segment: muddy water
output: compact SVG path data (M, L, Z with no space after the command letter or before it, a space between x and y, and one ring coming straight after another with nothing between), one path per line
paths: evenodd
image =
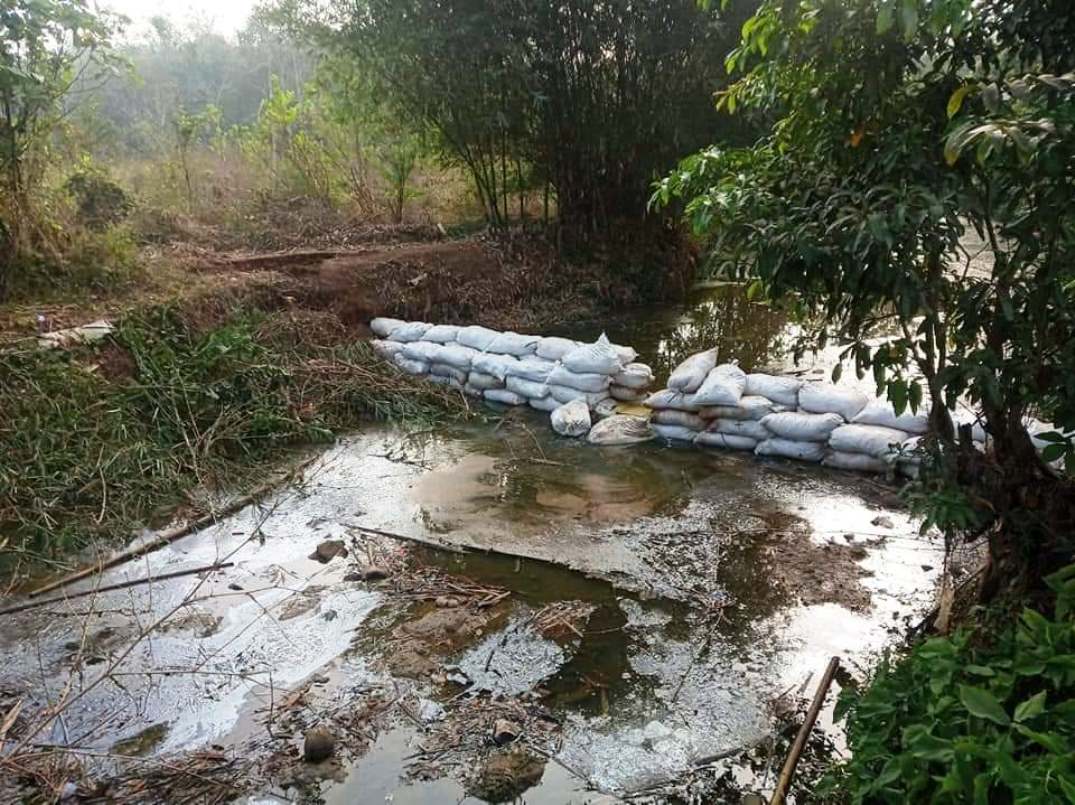
M489 412L490 420L421 433L374 427L325 451L298 486L103 578L108 583L227 560L236 566L203 579L191 577L108 593L2 619L0 687L27 692L38 707L56 699L70 682L75 702L39 741L131 754L168 756L210 744L246 749L264 734L286 693L313 684L324 707L352 708L374 689L401 691L450 706L482 691L541 702L562 725L540 784L525 794L529 803L605 801L594 790L619 796L688 774L697 761L758 744L775 728L775 703L787 690L808 694L829 657L838 653L850 669L864 668L898 628L928 605L940 566L940 544L918 536L916 525L895 505L893 491L871 479L732 453L649 444L628 448L596 448L552 435L543 416L531 411ZM420 562L514 593L474 634L437 659L455 681L395 678L385 664L399 626L415 611L376 585L343 581L350 564L384 547L357 526L404 534L430 547L413 548ZM726 286L705 292L687 311L635 312L601 324L614 340L632 344L662 372L688 353L714 343L749 368L787 367L794 328L774 311L747 303L739 289ZM408 769L436 726L411 719L393 722L368 748L347 752L315 786L329 802L456 802L465 796L458 767L416 781ZM559 601L583 602L594 610L575 635L556 642L534 631L529 621L542 606ZM352 556L322 565L306 557L325 539L347 539ZM289 798L294 792L266 778L254 791ZM594 337L597 324L565 328L565 334Z

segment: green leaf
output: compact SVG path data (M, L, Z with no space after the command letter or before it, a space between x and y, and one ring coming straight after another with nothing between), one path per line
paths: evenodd
M889 3L882 6L879 10L876 22L876 32L878 36L883 35L891 29L894 23L894 13L892 4Z
M1014 713L1014 722L1024 722L1044 712L1046 699L1047 695L1047 691L1043 690L1028 699L1017 706Z
M947 115L949 119L953 118L960 110L965 98L972 88L971 84L965 84L952 93L947 104Z
M1069 754L1070 750L1062 736L1054 733L1043 733L1032 730L1021 724L1016 724L1015 728L1020 734L1038 744L1054 754L1064 756Z
M990 693L984 689L972 686L960 685L959 690L960 701L971 715L988 720L1005 727L1010 723L1010 719L998 700Z
M918 4L917 0L902 0L902 4L900 10L900 22L904 37L904 40L908 42L912 41L917 31L919 16Z
M1049 444L1042 452L1042 459L1046 462L1052 462L1064 456L1068 451L1067 445L1061 444Z

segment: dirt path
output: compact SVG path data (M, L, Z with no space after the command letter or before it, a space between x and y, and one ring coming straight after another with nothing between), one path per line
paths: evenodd
M182 246L144 252L144 275L126 287L73 300L12 303L0 307L0 344L35 336L41 329L52 331L78 326L99 319L115 320L136 309L169 302L191 309L240 299L269 310L285 308L330 313L350 331L365 334L364 324L377 315L451 322L481 323L503 329L533 327L541 322L594 312L601 283L596 272L562 266L547 248L535 241L496 241L485 238L458 239L266 253L219 253Z

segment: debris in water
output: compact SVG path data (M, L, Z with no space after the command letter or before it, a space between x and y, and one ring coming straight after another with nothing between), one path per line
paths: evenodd
M499 719L495 722L492 736L494 743L500 747L513 742L519 738L521 730L518 725L507 719Z
M334 752L336 742L334 736L324 728L314 728L307 731L304 738L303 757L309 763L319 763L330 757Z
M466 654L458 663L459 670L469 678L473 690L510 695L520 695L528 692L544 680L552 676L567 662L568 656L559 644L543 637L528 621L522 621L498 634L490 635Z

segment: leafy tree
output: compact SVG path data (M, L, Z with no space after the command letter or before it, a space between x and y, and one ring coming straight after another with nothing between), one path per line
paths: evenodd
M648 183L685 150L701 145L716 127L736 128L708 102L712 87L720 81L720 51L731 42L738 24L755 4L744 0L719 17L702 13L692 0L614 0L597 4L584 0L447 0L369 0L323 4L294 0L278 2L278 15L372 76L412 128L433 130L445 157L467 168L490 223L499 226L509 221L517 198L536 190L544 193L548 210L554 202L564 233L577 239L610 233L618 227L631 232L644 217Z
M64 100L76 80L93 80L118 66L110 41L122 19L93 9L86 0L6 0L0 8L0 222L0 232L5 233L8 248L5 256L12 265L42 237L35 229L36 217L32 208L32 194L40 180L50 135L61 120ZM0 296L5 289L8 271L0 257Z
M739 78L719 99L729 112L775 118L770 133L750 149L711 148L689 158L657 187L656 201L682 200L695 230L708 239L716 271L754 279L757 291L792 300L816 326L801 348L838 339L860 373L869 372L899 410L932 399L931 420L938 447L934 465L915 501L951 534L989 535L993 559L990 592L1011 573L1036 586L1046 572L1070 561L1075 507L1071 483L1036 455L1023 423L1030 413L1054 422L1063 430L1075 429L1075 203L1075 6L1062 0L1014 4L1000 0L767 0L743 27L742 43L726 59ZM982 411L996 453L982 458L955 430L949 408L965 397ZM973 260L965 246L970 229L989 245L987 260ZM1069 451L1069 442L1059 434L1045 461Z

